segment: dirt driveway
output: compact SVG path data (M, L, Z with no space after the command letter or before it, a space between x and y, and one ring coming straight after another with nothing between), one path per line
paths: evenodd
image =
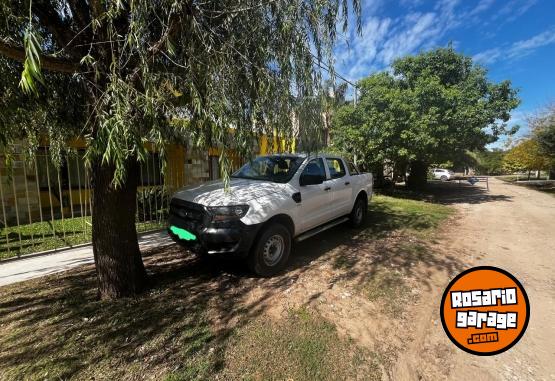
M555 282L554 278L555 270L555 196L513 185L494 179L490 183L490 192L473 194L468 192L460 197L448 198L443 201L453 203L460 212L458 219L445 233L441 241L443 253L456 254L466 266L491 265L507 270L519 279L528 293L531 306L531 318L526 334L516 346L502 354L490 357L477 357L454 348L443 332L438 314L440 296L448 281L445 272L434 272L435 287L428 302L415 311L417 326L415 336L407 350L400 355L393 373L393 379L416 379L519 380L555 380Z

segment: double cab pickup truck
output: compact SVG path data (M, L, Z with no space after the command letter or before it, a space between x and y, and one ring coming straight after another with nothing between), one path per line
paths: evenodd
M170 204L168 234L179 244L196 253L211 255L218 254L233 255L246 258L251 270L259 276L271 276L282 270L287 262L293 241L301 241L343 222L349 222L355 228L364 222L372 192L373 179L371 174L360 173L355 165L338 156L326 155L281 154L256 157L231 175L228 188L224 189L223 181L219 180L182 188L172 198Z

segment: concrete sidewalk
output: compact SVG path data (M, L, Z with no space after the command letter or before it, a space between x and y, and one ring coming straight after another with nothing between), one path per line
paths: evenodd
M67 270L74 267L95 262L93 258L92 245L87 245L48 254L19 259L19 260L8 261L4 263L0 262L0 286L6 285ZM141 250L168 245L173 243L164 230L146 234L139 237L139 243Z

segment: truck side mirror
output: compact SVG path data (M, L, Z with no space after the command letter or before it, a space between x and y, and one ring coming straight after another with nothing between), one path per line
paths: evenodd
M325 179L324 177L320 175L306 174L301 174L299 181L300 186L312 185L316 185L321 184L323 183Z

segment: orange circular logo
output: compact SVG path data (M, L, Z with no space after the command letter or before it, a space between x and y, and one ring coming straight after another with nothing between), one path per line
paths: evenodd
M506 351L518 342L523 335L528 325L530 310L528 297L521 283L512 275L506 271L495 267L487 266L480 266L464 271L452 280L444 292L441 303L440 312L443 327L446 333L453 343L466 352L477 355L494 355Z

